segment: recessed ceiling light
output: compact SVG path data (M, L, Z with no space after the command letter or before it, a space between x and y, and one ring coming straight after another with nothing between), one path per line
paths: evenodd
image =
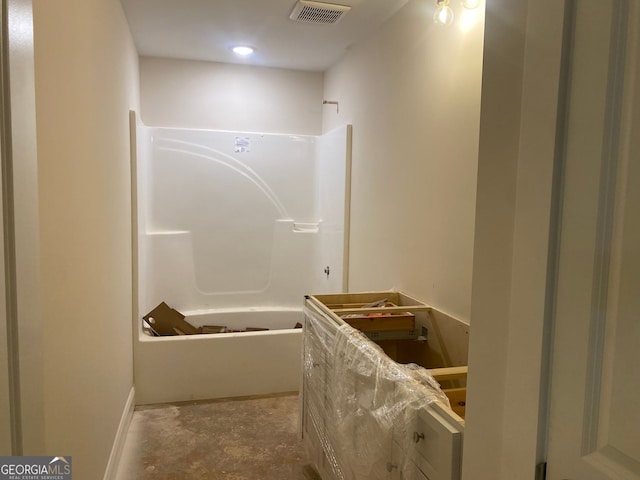
M247 56L253 53L254 53L255 49L253 47L241 45L237 45L239 46L233 46L232 51L238 55L243 56Z

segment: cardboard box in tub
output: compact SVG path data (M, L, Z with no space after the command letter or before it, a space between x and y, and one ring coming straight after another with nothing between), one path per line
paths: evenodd
M176 310L168 306L165 302L161 302L158 306L144 316L143 317L144 321L154 336L183 335L188 335L200 333L198 329L184 320L185 316Z

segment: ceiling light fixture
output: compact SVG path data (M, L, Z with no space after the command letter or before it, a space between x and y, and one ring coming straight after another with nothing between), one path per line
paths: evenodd
M450 0L436 0L437 7L433 17L434 23L441 25L450 25L454 19L454 13L450 6ZM473 10L478 8L481 4L483 0L461 0L462 6L467 10ZM472 12L464 12L463 16L470 14Z
M246 56L250 55L255 52L255 48L248 46L243 45L240 45L232 47L232 51L236 54L242 56Z
M435 24L442 25L450 25L454 19L454 15L453 11L449 6L449 0L436 0L438 6L434 15L433 19Z

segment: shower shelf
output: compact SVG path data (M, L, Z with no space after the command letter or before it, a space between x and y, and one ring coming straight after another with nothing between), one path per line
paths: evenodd
M167 235L185 235L191 233L190 231L186 230L157 230L155 231L148 231L147 230L146 235L154 236Z
M314 223L303 223L293 222L293 232L298 233L318 233L320 228L320 222Z

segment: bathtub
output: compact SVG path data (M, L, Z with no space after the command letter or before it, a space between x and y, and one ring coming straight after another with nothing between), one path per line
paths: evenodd
M136 389L136 405L280 393L298 391L300 380L302 336L301 329L293 329L297 322L303 323L302 309L255 308L183 312L187 321L195 326L210 325L222 325L234 330L249 328L269 328L269 331L260 331L163 337L151 337L139 328L136 345L135 379Z

